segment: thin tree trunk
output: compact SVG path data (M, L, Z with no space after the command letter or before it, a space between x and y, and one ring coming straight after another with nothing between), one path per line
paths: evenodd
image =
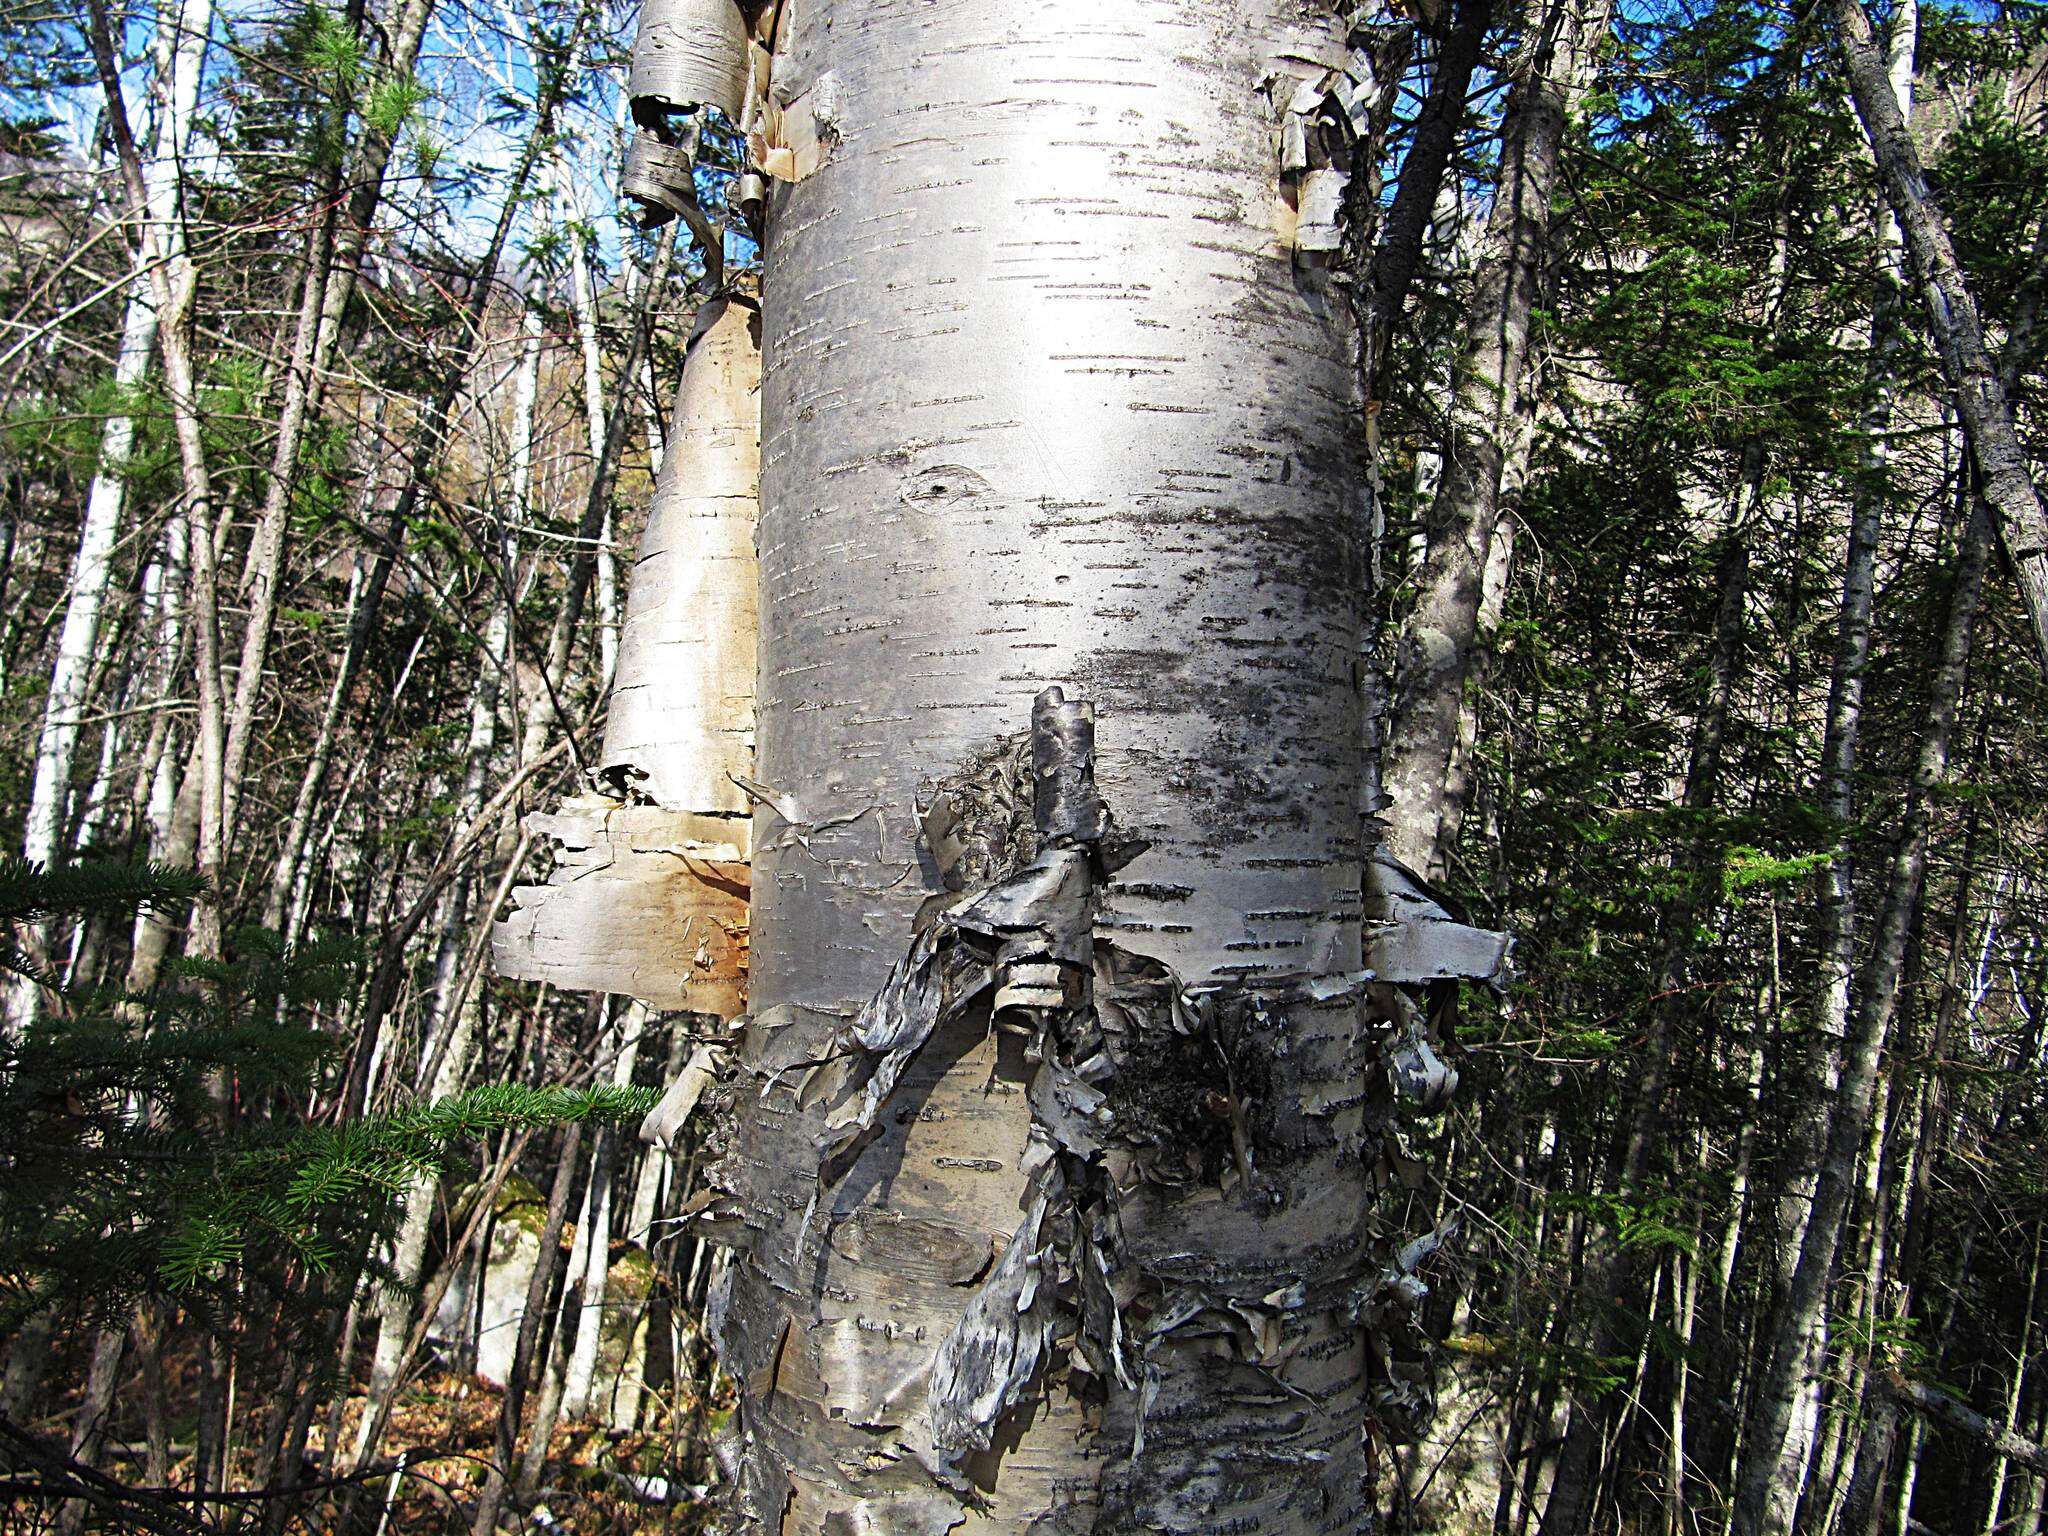
M580 226L570 236L571 299L580 347L586 422L593 477L603 475L607 441L607 415L604 404L596 309L586 236ZM613 513L607 497L595 554L599 643L598 681L600 688L608 686L616 665L620 623L617 568L613 542ZM634 372L627 372L620 380L621 396L627 392Z
M1795 1417L1819 1369L1820 1326L1871 1110L1882 1051L1899 998L1908 935L1923 895L1934 796L1946 781L1954 723L1962 692L1991 534L1990 508L1981 497L1969 497L1970 514L1958 550L1955 583L1931 683L1925 728L1911 786L1897 820L1900 829L1869 959L1864 967L1853 1034L1848 1041L1818 1178L1790 1289L1775 1325L1768 1363L1751 1408L1731 1519L1733 1536L1782 1536L1789 1532L1799 1499L1804 1459L1792 1437Z
M490 240L478 265L460 326L460 343L419 426L407 473L384 524L344 649L335 687L347 695L367 657L391 574L396 567L406 529L425 488L439 466L454 413L477 346L482 339L500 265L531 178L550 135L572 72L552 61L535 58L535 67L540 79L532 128L512 169ZM332 759L316 758L302 783L299 796L310 804L319 802ZM581 9L564 47L573 50L580 42L589 13ZM410 9L421 12L422 26L430 0L410 0Z
M1722 865L1718 837L1705 832L1681 852L1680 890L1659 915L1662 951L1654 983L1649 1034L1640 1065L1626 1093L1627 1112L1613 1187L1621 1201L1632 1205L1644 1197L1667 1125L1666 1090L1688 1001L1685 995L1692 968L1693 935ZM1724 747L1744 639L1750 583L1750 531L1759 514L1765 486L1766 455L1762 441L1753 440L1743 448L1738 483L1727 499L1715 567L1716 608L1704 679L1679 805L1690 812L1712 813L1722 793ZM1608 1419L1604 1395L1574 1389L1571 1418L1542 1525L1544 1536L1577 1536L1591 1516L1595 1456ZM1636 1276L1616 1231L1598 1233L1578 1293L1595 1299L1591 1351L1597 1360L1611 1356L1628 1341L1624 1321Z
M1892 422L1893 375L1899 343L1900 243L1898 224L1887 215L1879 225L1879 296L1872 316L1861 468L1855 483L1818 784L1818 804L1842 838L1819 881L1820 944L1823 985L1804 1065L1806 1114L1794 1117L1782 1159L1787 1172L1780 1200L1777 1297L1788 1296L1806 1232L1850 1020L1852 979L1857 943L1854 861L1848 839L1854 813L1853 789L1866 667L1869 661L1877 551L1890 490L1886 441ZM1895 12L1888 89L1903 121L1911 117L1918 13L1914 0L1906 0ZM1817 1410L1818 1378L1808 1381L1794 1423L1804 1422ZM1803 1347L1816 1360L1825 1346L1824 1337L1813 1337ZM1813 1326L1824 1328L1824 1314L1814 1315Z
M1495 645L1504 615L1508 587L1514 568L1518 523L1513 513L1505 511L1498 522L1482 578L1481 601L1476 620L1474 653L1467 695L1461 706L1458 731L1444 789L1439 846L1444 863L1448 866L1466 815L1481 782L1480 757L1483 695L1492 672ZM1526 460L1528 443L1521 443L1510 457ZM1533 431L1534 422L1524 423L1524 434Z
M343 167L338 157L321 173L328 210L309 232L301 264L302 293L262 504L244 564L247 614L224 750L223 813L231 840L274 621L289 513L306 428L318 415L332 358L355 286L397 135L364 123L357 145L345 215L339 201ZM390 50L369 89L410 78L434 0L407 0L390 35ZM351 21L360 27L364 0L351 0Z
M1499 515L1502 484L1520 416L1532 318L1549 250L1560 153L1579 101L1592 80L1596 51L1608 28L1609 0L1530 0L1506 109L1499 173L1456 369L1441 487L1426 516L1427 552L1415 579L1416 597L1399 640L1383 783L1391 801L1384 814L1386 850L1421 874L1438 873L1446 786L1477 641L1484 576Z
M100 613L112 579L112 555L126 500L124 476L135 435L135 422L124 402L139 389L159 339L160 295L150 271L182 247L180 170L196 110L202 68L212 28L212 0L178 0L160 13L156 43L155 145L141 176L143 189L133 266L113 382L123 406L102 425L98 463L91 481L38 739L23 841L24 858L46 865L60 860L74 754L99 636ZM17 1032L32 1022L41 990L25 978L10 978L6 1027Z
M1998 1427L1999 1443L2019 1443L2023 1440L2017 1433L2021 1399L2029 1362L2028 1350L2036 1304L2039 1300L2044 1227L2037 1227L2025 1301L2003 1412ZM2010 1458L2000 1454L1994 1460L1979 1536L1993 1536L2002 1527L1999 1518L2010 1466ZM2048 1463L2034 1470L2048 1476Z
M2048 1506L2048 1473L2033 1472L2024 1478L2025 1487L2010 1528L2015 1536L2043 1536L2044 1530L2048 1530L2048 1520L2044 1520L2044 1506ZM2048 1439L2048 1400L2044 1400L2034 1413L2030 1435L2038 1443Z
M117 1324L98 1331L85 1386L71 1438L70 1453L74 1462L96 1470L110 1435L112 1413L127 1344L127 1329ZM60 1509L56 1529L60 1536L75 1536L82 1528L90 1506L83 1499L67 1501Z
M562 1285L555 1299L551 1324L540 1346L539 1387L512 1490L521 1506L530 1502L539 1486L553 1434L561 1416L567 1355L571 1347L571 1328L581 1310L585 1266L592 1232L593 1200L597 1194L599 1165L605 1154L609 1131L601 1130L594 1146Z
M262 910L264 927L297 936L292 918L292 896L297 888L303 860L316 810L315 795L331 760L347 700L346 679L339 657L333 679L271 875ZM379 488L378 459L366 448L376 441L384 415L383 399L374 397L369 409L369 424L361 440L366 446L361 458L363 477L357 515L366 524L374 510ZM366 559L359 551L352 564L343 625L344 636L352 631L366 576ZM495 685L495 678L486 674L485 685Z
M2014 427L2009 391L1986 343L1978 311L1955 252L1942 212L1929 186L1884 54L1878 47L1861 0L1828 0L1850 93L1869 140L1886 197L1896 215L1926 307L1930 328L1981 478L1982 492L2017 574L2043 667L2048 667L2048 518Z
M508 1377L493 1442L491 1462L472 1523L473 1536L492 1536L507 1487L524 1406L526 1384L536 1350L576 1171L584 1127L578 1121L565 1128L540 1241L540 1253L528 1285L511 1372Z
M607 1134L593 1162L590 1235L580 1289L581 1311L564 1379L563 1411L571 1420L582 1418L589 1410L605 1317L605 1297L609 1276L609 1250L614 1188L619 1175L620 1149L616 1136ZM630 1086L649 1016L646 1004L637 1002L627 1005L619 1027L621 1037L612 1076L614 1087Z
M224 721L219 649L217 544L211 475L198 407L199 396L189 337L197 278L184 247L160 248L149 225L147 183L141 155L130 131L115 46L104 0L88 0L89 36L132 214L159 257L149 265L158 308L158 336L192 542L191 592L195 682L198 699L198 759L200 775L196 866L209 891L194 904L190 944L200 957L218 956L220 928L216 905L221 859L221 784Z
M1899 1133L1900 1159L1905 1165L1897 1268L1901 1282L1885 1311L1893 1322L1910 1316L1924 1256L1934 1193L1935 1131L1929 1128L1940 1121L1943 1096L1940 1073L1925 1072L1915 1089ZM1863 1375L1864 1425L1849 1478L1828 1528L1836 1536L1876 1535L1880 1487L1891 1464L1898 1423L1898 1406L1870 1361ZM1964 1006L1963 974L1970 927L1970 892L1975 873L1979 817L1973 813L1966 822L1948 954L1944 962L1942 992L1933 1033L1922 1054L1934 1060L1944 1058Z

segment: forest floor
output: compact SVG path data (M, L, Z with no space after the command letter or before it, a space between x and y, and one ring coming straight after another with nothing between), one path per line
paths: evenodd
M644 1413L658 1428L617 1432L596 1418L561 1422L553 1432L541 1485L522 1522L509 1503L501 1527L578 1536L697 1536L712 1525L710 1433L730 1410L730 1390L720 1383L707 1401L690 1386ZM290 1536L333 1536L343 1530L374 1536L426 1536L469 1531L477 1493L484 1483L503 1397L499 1386L471 1375L437 1367L423 1374L399 1395L384 1434L382 1465L406 1464L401 1475L372 1477L353 1487L353 1511L344 1511L345 1490L331 1486L302 1501L282 1528ZM196 1356L182 1351L166 1359L164 1384L172 1442L172 1487L189 1480L199 1375ZM120 1468L140 1467L144 1453L143 1385L131 1371L116 1399L108 1464L127 1482L140 1481ZM237 1403L230 1453L233 1489L249 1489L255 1480L255 1454L271 1404ZM0 1506L0 1536L44 1536L59 1529L58 1509L49 1502L18 1500ZM52 1440L69 1441L81 1404L75 1389L30 1428ZM316 1483L329 1475L324 1410L310 1434L305 1479ZM217 1511L220 1530L258 1529L257 1501L239 1500ZM346 1460L368 1400L354 1391L343 1406L338 1439ZM86 1376L82 1358L72 1370L68 1355L89 1353L89 1340L63 1340L52 1378L78 1383ZM96 1518L82 1528L88 1532L121 1529Z

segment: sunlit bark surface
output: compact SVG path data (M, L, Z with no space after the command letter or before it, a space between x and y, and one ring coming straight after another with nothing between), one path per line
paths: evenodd
M731 1447L743 1528L777 1531L1354 1531L1370 1522L1367 1420L1413 1396L1373 1361L1365 1328L1393 1260L1368 1228L1372 1096L1363 992L1357 659L1363 586L1352 334L1315 257L1349 55L1343 23L1319 7L1240 0L1153 0L1120 6L976 0L943 6L795 7L782 16L756 151L781 176L767 204L760 675L752 1019L738 1045L723 1232L735 1254L712 1324L743 1399ZM1091 1155L1035 1106L1033 1049L991 1025L972 976L932 999L938 1022L860 1137L840 1079L867 1003L892 996L956 931L931 913L1004 881L1042 840L1013 751L1048 683L1094 705L1100 795L1143 851L1087 896L1093 936L1095 1012L1134 974L1156 979L1092 1086L1111 1101ZM1040 1290L1069 1305L1094 1254L1112 1271L1120 1342L1100 1315L1037 1323ZM1167 1001L1178 990L1211 1018L1176 1035ZM1067 1206L1047 1194L1046 1158L1067 1169ZM934 828L935 801L966 828Z

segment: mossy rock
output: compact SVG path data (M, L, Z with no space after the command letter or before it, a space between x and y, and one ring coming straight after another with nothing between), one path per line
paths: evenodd
M607 1273L606 1297L608 1301L644 1302L652 1290L655 1274L651 1256L637 1245L628 1245L614 1250Z
M509 1174L500 1186L493 1203L500 1222L512 1220L538 1239L546 1227L546 1200L533 1182L515 1171Z

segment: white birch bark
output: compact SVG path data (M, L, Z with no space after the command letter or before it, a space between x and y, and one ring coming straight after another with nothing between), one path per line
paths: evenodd
M678 391L666 456L633 576L599 768L614 794L580 797L532 824L558 844L558 870L551 885L521 888L493 940L499 974L631 996L661 1007L731 1016L738 1013L745 956L748 825L746 783L752 778L755 604L754 547L759 421L759 314L746 302L720 300L704 306Z
M140 387L157 342L159 303L150 270L183 245L179 212L180 164L190 138L212 19L212 0L177 0L161 12L156 46L155 145L143 172L147 211L137 241L114 376L121 403L102 427L98 467L91 481L36 749L22 853L33 862L48 864L60 859L74 758L103 606L112 576L112 558L125 502L124 470L134 442L135 422L124 406L129 395ZM9 1027L22 1028L33 1018L39 993L34 984L15 977L9 995Z
M1254 0L1141 0L1108 12L1082 0L969 0L947 7L789 8L754 125L756 161L778 181L767 201L754 951L728 1154L717 1175L734 1259L711 1313L724 1364L743 1391L733 1439L739 1523L795 1536L850 1530L945 1532L970 1516L979 1530L1357 1532L1371 1523L1366 1423L1410 1416L1421 1391L1351 1319L1361 1255L1387 1252L1370 1222L1357 1085L1377 1081L1357 975L1365 884L1356 669L1366 571L1353 342L1344 306L1312 263L1332 172L1309 117L1359 85L1342 21L1324 8ZM1101 723L1091 759L1106 801L1149 848L1093 894L1077 940L1110 967L1168 968L1212 1010L1255 1009L1263 1090L1238 1173L1168 1175L1134 1142L1111 1148L1115 1260L1086 1259L1085 1218L1045 1193L1049 1127L1032 1108L1029 1067L970 1009L947 1008L864 1137L835 1140L857 1101L781 1079L807 1061L858 1061L847 1035L872 999L886 1016L915 925L1008 867L1009 834L1061 836L1023 811L1006 744L1037 717L1041 746L1079 721L1053 682L1093 702ZM1124 1341L1090 1330L1093 1376L1038 1331L1092 1262L1113 1262ZM1161 1082L1128 1058L1116 1089L1133 1118Z
M189 531L183 515L175 512L167 521L156 550L143 574L143 597L148 650L141 676L142 696L161 705L139 759L133 792L133 815L157 837L168 816L170 797L175 794L174 740L176 735L171 701L185 640L184 588ZM159 814L159 786L163 787Z
M1880 296L1873 314L1863 454L1849 530L1818 790L1822 810L1846 838L1854 814L1853 793L1865 675L1869 659L1877 555L1886 504L1887 435L1891 425L1901 286L1904 280L1900 228L1888 210L1879 221ZM1784 1162L1789 1172L1780 1202L1779 1290L1788 1292L1804 1237L1851 1012L1857 929L1854 864L1845 841L1822 875L1820 897L1823 992L1805 1068L1808 1112L1794 1121ZM1802 1347L1809 1363L1785 1456L1806 1465L1820 1408L1817 1363L1826 1347L1824 1315L1816 1315ZM1917 19L1916 0L1904 0L1895 12L1888 75L1902 122L1911 120ZM1797 1499L1804 1475L1776 1483L1776 1500ZM1789 1523L1793 1511L1780 1509L1776 1517Z

